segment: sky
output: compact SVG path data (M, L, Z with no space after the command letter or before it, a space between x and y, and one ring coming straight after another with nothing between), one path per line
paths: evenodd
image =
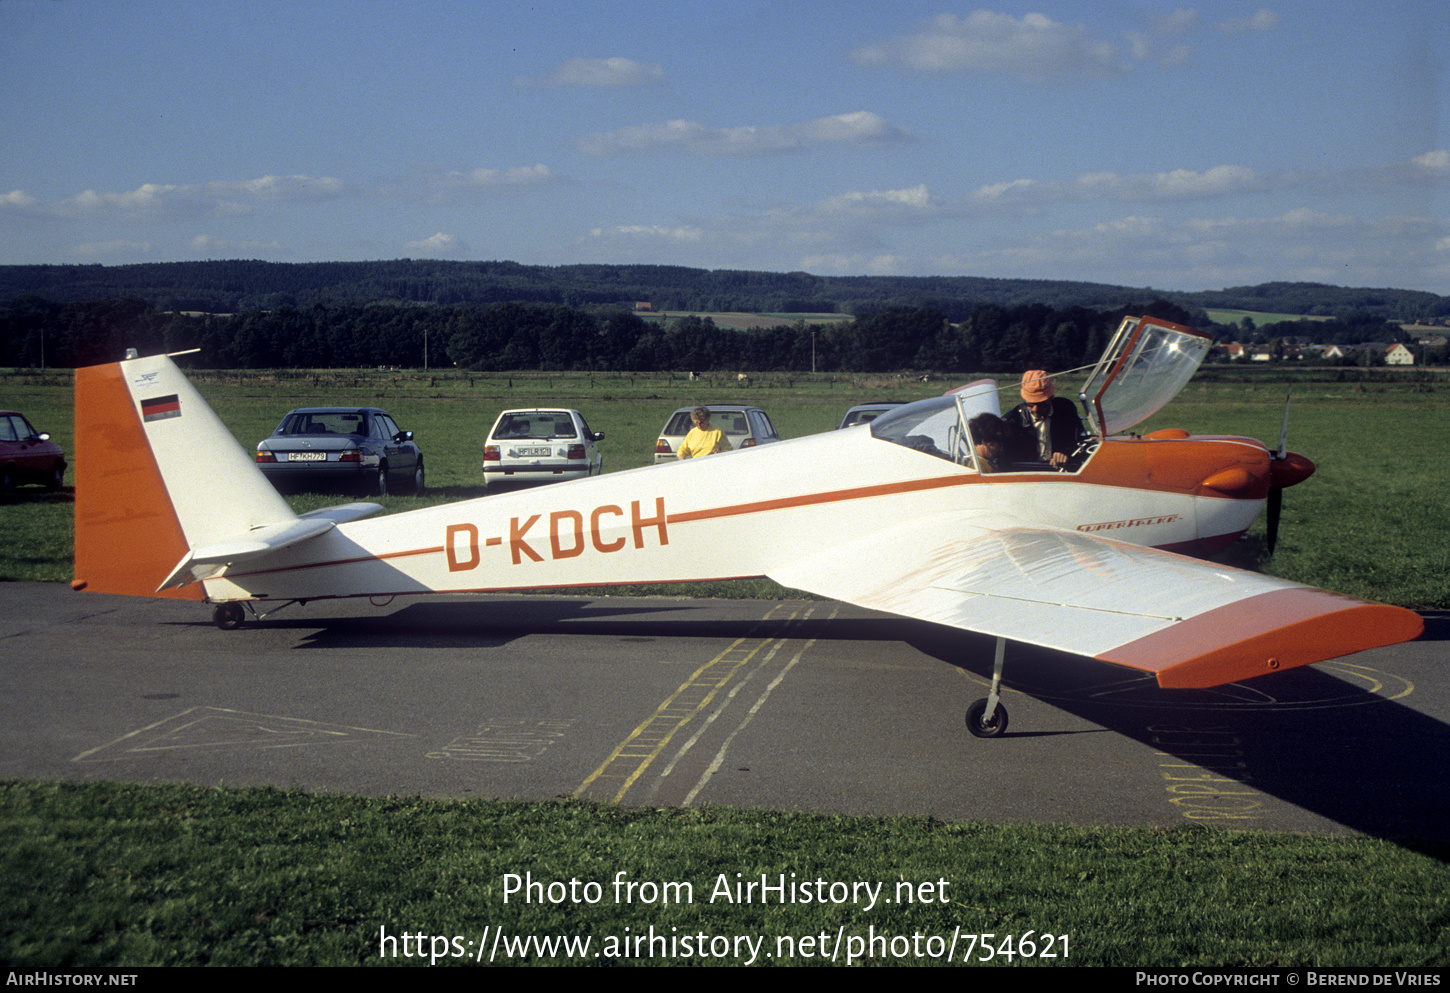
M287 262L395 259L510 260L525 264L638 263L838 275L968 276L1089 281L1190 292L1281 280L1450 292L1450 6L1439 0L1169 4L1104 0L977 6L940 2L612 0L268 0L0 0L0 264L153 262L243 258Z

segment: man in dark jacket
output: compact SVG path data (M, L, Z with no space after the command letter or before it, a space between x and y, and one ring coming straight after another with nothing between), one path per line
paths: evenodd
M1045 462L1057 467L1064 465L1086 435L1074 404L1066 398L1056 398L1054 382L1044 370L1032 370L1024 373L1021 389L1023 402L1004 417L1012 432L1012 443L1009 449L1009 459L1014 462Z

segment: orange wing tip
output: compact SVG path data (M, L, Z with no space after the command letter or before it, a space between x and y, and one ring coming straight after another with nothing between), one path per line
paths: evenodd
M1415 639L1423 630L1423 619L1413 611L1364 601L1312 588L1296 588L1269 592L1207 612L1096 656L1101 660L1155 673L1160 686L1167 688L1207 688Z
M87 588L88 584L85 580L79 579L74 579L71 583L71 588L75 591L82 591Z

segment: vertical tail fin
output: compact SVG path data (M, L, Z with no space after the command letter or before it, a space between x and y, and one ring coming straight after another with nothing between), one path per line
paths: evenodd
M297 517L173 363L163 355L77 370L75 399L76 569L73 588L97 592L204 599L202 588L196 584L159 593L158 588L193 547L234 537L256 527L293 521Z

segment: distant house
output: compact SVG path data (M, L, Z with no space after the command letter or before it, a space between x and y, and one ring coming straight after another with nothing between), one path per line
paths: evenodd
M652 302L648 301L636 301L633 308L637 311L652 311L653 309Z
M1387 365L1409 366L1414 364L1414 357L1412 351L1402 343L1397 343L1388 347L1385 353L1385 361Z

